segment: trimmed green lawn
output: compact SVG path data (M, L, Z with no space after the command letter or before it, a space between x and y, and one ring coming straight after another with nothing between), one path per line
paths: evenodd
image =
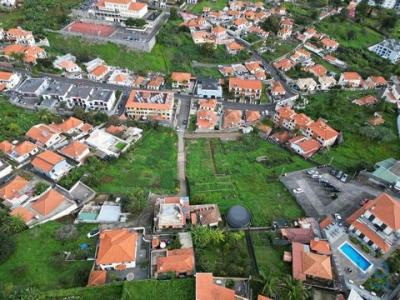
M11 104L4 96L0 95L0 109L1 113L0 120L0 140L9 139L14 139L21 138L22 135L34 125L40 122L40 119L38 113L30 112L22 109L16 106Z
M225 0L203 0L205 1L200 1L195 5L193 7L189 7L189 10L194 13L197 14L201 14L203 10L204 7L209 7L213 10L220 10L227 6L228 6L228 2Z
M49 292L43 293L43 299L54 300L75 299L86 300L90 300L98 298L101 294L101 300L120 300L121 298L123 287L123 283L115 284L101 286L91 287L77 288L67 289L53 290Z
M283 217L294 219L303 215L302 210L280 182L278 178L282 173L308 168L311 164L277 146L260 139L256 134L243 136L239 141L222 142L218 140L186 140L187 156L187 174L190 190L191 203L215 203L219 205L221 212L225 213L233 205L240 204L248 208L252 215L252 222L256 225L263 225L270 224L274 218ZM260 164L255 160L260 156L266 156L268 160Z
M332 127L343 132L344 142L342 145L336 146L324 154L318 154L315 158L318 162L325 163L333 161L333 165L350 171L356 171L366 167L370 167L375 163L390 157L399 158L400 148L396 125L396 121L397 113L393 106L387 103L382 102L376 105L368 107L360 107L350 102L366 94L373 94L373 91L354 92L346 91L333 91L328 93L320 93L313 96L309 97L309 103L305 110L306 114L315 119L321 117L327 120ZM365 124L375 111L384 111L385 124L372 129L373 133L375 130L379 135L377 139L371 139L359 130L364 127L371 127Z
M215 68L203 67L194 67L193 70L193 74L197 77L206 77L217 78L221 78L222 76L218 69L219 68L213 67Z
M93 225L76 225L80 236L76 239L62 242L55 238L55 232L64 225L59 222L49 222L16 235L16 252L4 263L0 265L0 282L9 285L32 285L41 290L47 290L61 288L68 288L78 286L86 285L89 273L93 263L92 261L65 262L55 254L65 251L79 251L79 245L82 243L89 243L91 256L95 254L95 239L88 239L86 236L87 232L97 226Z

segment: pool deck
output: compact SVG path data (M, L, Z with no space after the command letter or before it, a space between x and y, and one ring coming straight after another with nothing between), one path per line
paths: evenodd
M381 266L382 262L382 259L378 259L369 255L365 253L357 246L350 242L348 234L345 232L345 228L337 225L333 225L330 229L325 231L325 233L331 245L333 259L336 266L339 276L343 276L346 281L351 280L357 285L361 285L373 274L377 267ZM368 260L373 265L364 272L358 267L349 260L338 248L345 242L347 242ZM350 273L344 270L349 267L353 271Z

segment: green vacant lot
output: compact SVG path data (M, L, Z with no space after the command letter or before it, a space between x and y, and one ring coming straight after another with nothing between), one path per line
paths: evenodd
M252 215L252 222L256 225L269 225L274 218L283 217L294 219L303 214L296 202L278 180L280 174L309 167L309 163L296 156L289 153L278 146L269 143L259 138L256 134L243 136L239 141L222 142L218 140L186 140L187 156L187 175L189 183L191 200L194 203L217 203L224 214L233 205L240 204L248 208ZM265 156L266 161L259 163L255 158Z
M44 298L53 300L70 299L92 300L97 298L103 300L131 300L154 299L177 300L187 300L194 299L195 295L195 288L194 279L179 279L175 280L166 280L162 281L152 280L146 280L129 282L125 282L122 284L116 284L97 287L80 288L63 290L57 290L46 293Z
M0 140L9 139L14 139L19 138L28 130L34 125L40 122L38 113L26 111L11 104L8 101L5 97L0 95L0 109L1 113L0 122Z
M176 163L176 133L170 129L161 127L156 130L152 129L145 131L143 137L125 153L121 155L118 159L107 162L99 160L93 160L82 166L71 171L69 175L61 180L60 184L68 187L72 185L81 178L89 185L98 192L117 194L131 195L138 191L143 191L145 196L149 191L169 194L176 192L176 180L177 176ZM92 176L82 176L88 174ZM96 180L92 180L93 176Z
M366 94L373 94L373 91L367 92L332 91L328 93L320 93L313 96L309 97L309 103L305 110L306 114L315 119L321 117L327 120L332 127L343 132L344 142L341 146L336 146L326 153L317 155L315 159L322 163L327 163L333 160L333 165L350 171L356 171L367 167L371 167L375 162L391 157L398 158L400 149L396 125L396 121L397 113L393 106L384 102L368 107L360 107L350 102ZM365 123L376 111L383 112L383 116L385 120L385 124L380 126L373 127Z
M280 277L284 275L291 274L291 264L283 261L283 255L284 251L290 251L290 246L273 246L271 240L274 234L270 233L262 232L252 232L251 236L253 243L256 259L260 271L261 271L265 274L269 274L273 273L276 277Z
M283 41L273 37L269 37L265 42L266 46L275 49L274 53L269 51L262 53L262 57L268 61L271 62L279 58L293 50L298 44L299 43L293 40L289 40Z
M213 10L220 10L224 8L225 6L229 6L228 5L227 1L223 0L206 0L202 1L199 1L199 3L189 8L190 11L197 14L201 14L203 10L204 7L209 7Z
M65 241L59 241L56 237L56 231L64 225L59 222L49 222L16 235L16 251L6 262L0 265L0 281L6 286L31 285L41 290L47 290L61 288L67 288L86 285L89 273L93 263L89 261L65 262L62 255L63 251L79 251L79 244L84 243L89 244L89 255L94 255L95 251L95 239L88 239L86 236L87 232L94 228L94 225L77 225L79 234L77 239Z

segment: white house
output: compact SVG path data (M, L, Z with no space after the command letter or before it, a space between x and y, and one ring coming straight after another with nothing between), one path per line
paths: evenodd
M2 179L11 174L13 169L12 170L12 166L6 162L0 159L0 179Z
M39 150L38 146L37 146L32 143L28 141L24 141L16 145L12 144L6 140L0 143L1 151L5 153L9 157L16 162L20 164L24 162L30 158L32 156L38 153L40 151Z
M97 0L95 14L100 17L108 21L117 22L124 22L127 18L137 19L141 19L146 15L148 11L148 7L146 3L138 2L134 0Z
M17 73L8 72L0 71L0 85L4 85L7 89L11 89L17 85L20 81L21 80L21 76Z
M296 83L300 90L305 91L314 91L317 87L317 82L312 78L301 78L297 80L296 79Z
M6 37L9 41L13 41L17 44L32 45L30 46L35 45L35 40L33 35L31 31L27 31L21 28L22 27L18 27L16 28L12 28L6 31Z
M59 131L52 127L45 124L38 124L31 127L31 129L27 132L26 132L25 136L33 141L39 146L45 148L49 148L56 144L57 143L62 141L63 139Z
M53 66L58 69L63 70L64 70L69 73L78 73L82 71L80 67L76 64L76 57L71 54L66 54L62 56L57 56L56 60L53 62Z
M199 97L206 98L211 98L213 99L222 98L222 87L218 79L206 78L208 79L202 79L198 80L197 87L197 94Z
M6 206L11 208L16 207L20 205L30 198L33 192L34 186L30 185L28 180L18 175L15 177L0 188L0 197L3 201Z

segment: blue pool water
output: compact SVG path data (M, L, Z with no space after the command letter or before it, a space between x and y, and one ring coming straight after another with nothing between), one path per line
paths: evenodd
M372 266L372 263L369 261L362 255L352 246L347 242L345 242L340 246L340 250L351 262L357 266L363 271L365 272L368 268Z

